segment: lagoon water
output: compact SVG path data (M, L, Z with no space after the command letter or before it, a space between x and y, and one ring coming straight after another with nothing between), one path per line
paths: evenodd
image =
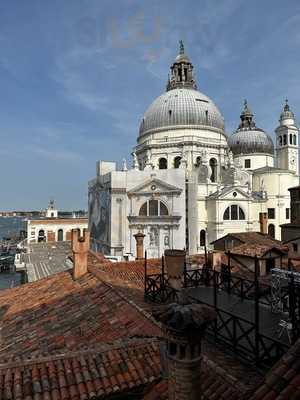
M9 237L16 234L19 234L20 230L25 230L25 222L23 217L0 217L0 241L5 237ZM21 274L7 271L0 273L0 290L14 287L20 285L21 281Z
M11 235L18 234L20 231L25 229L25 222L23 217L0 217L0 241L5 237L10 237Z
M3 272L1 273L0 274L0 290L10 288L17 286L19 286L21 283L21 275L20 273L16 273L10 272L12 273L7 272Z

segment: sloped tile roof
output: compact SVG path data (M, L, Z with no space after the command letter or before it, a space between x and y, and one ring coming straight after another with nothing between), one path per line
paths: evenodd
M68 270L30 284L26 284L16 288L0 291L0 359L7 358L14 355L22 356L40 354L44 352L52 353L62 348L75 349L82 344L93 344L99 342L111 342L120 338L136 336L155 336L160 335L160 329L147 317L146 313L139 309L134 303L129 301L111 286L89 273L75 282Z
M144 289L144 260L129 261L116 263L108 262L100 256L94 252L90 252L89 257L89 265L90 271L92 266L96 266L98 271L105 272L101 276L102 278L112 282L116 282L127 286L139 288ZM161 268L161 259L147 259L147 274L158 273ZM97 271L93 268L93 272Z
M88 350L58 354L51 357L43 357L18 360L4 365L0 363L0 399L20 400L25 399L54 400L63 399L76 400L80 399L107 398L121 393L126 396L132 389L136 390L159 379L160 375L159 347L158 341L153 339L133 339L110 345L97 346Z
M283 400L296 400L300 399L300 338L266 375L262 383L251 398L251 400L270 400L274 399Z
M96 345L84 350L63 352L51 356L15 359L5 364L0 364L0 398L12 400L31 399L47 400L66 399L72 400L97 398L102 399L108 399L118 394L130 398L130 392L146 393L144 397L147 400L167 399L168 385L167 380L161 378L159 342L156 338L143 339L128 339L109 344ZM202 360L202 391L203 399L224 399L237 400L246 398L247 390L237 380L204 356Z
M269 245L265 244L251 243L244 243L231 249L231 254L242 255L252 257L259 256L257 257L262 257L268 252L273 250L283 254L286 254L285 250L284 252L284 247L276 244Z
M39 281L16 288L0 292L0 384L0 399L72 399L109 398L115 394L126 395L131 390L143 388L148 392L147 400L167 399L167 381L161 380L159 352L157 338L161 334L161 330L150 317L143 299L144 271L144 262L120 263L103 262L103 257L90 254L89 259L89 273L74 282L69 272L60 273ZM220 368L221 364L217 358L217 365L203 356L203 399L246 399L261 400L299 398L300 354L297 343L269 373L253 396L242 383L242 379L235 379L227 373L232 370L228 367ZM148 263L150 272L158 272L160 263L157 259Z
M260 232L233 232L235 233L230 233L212 242L212 244L221 241L227 237L232 237L237 239L244 243L256 244L260 244L272 246L276 244L280 246L281 242L277 240L272 238L271 236L264 234Z

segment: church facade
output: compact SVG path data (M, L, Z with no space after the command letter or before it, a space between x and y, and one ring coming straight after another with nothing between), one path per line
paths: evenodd
M275 131L276 139L275 147L270 135L256 125L252 111L245 100L237 130L231 136L225 133L224 118L212 100L198 90L194 77L192 64L181 43L179 53L172 66L165 93L158 97L145 112L141 122L136 146L132 152L133 164L129 170L124 162L122 170L117 170L115 162L98 161L96 177L89 182L89 225L93 249L112 255L136 254L136 243L134 235L141 232L145 235L144 244L150 257L160 257L167 248L186 248L191 255L200 252L213 241L229 233L246 231L259 231L259 214L265 211L268 215L268 233L277 239L281 236L280 225L290 221L290 201L288 189L299 184L298 128L287 101L279 117L279 124Z

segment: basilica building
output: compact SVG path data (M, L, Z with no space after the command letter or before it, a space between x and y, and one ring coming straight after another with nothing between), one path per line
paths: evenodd
M184 248L191 254L202 252L206 244L209 248L211 242L229 233L238 232L259 231L259 214L265 212L268 217L268 233L277 239L281 238L280 225L290 221L290 199L288 189L299 184L298 128L287 100L280 115L279 124L275 131L276 139L275 147L270 135L257 126L251 109L245 100L236 132L226 134L223 116L212 100L198 90L193 71L193 66L181 42L179 53L172 66L165 92L153 101L141 120L137 144L132 153L132 167L128 169L125 161L122 170L117 169L116 162L98 161L96 177L89 182L89 226L93 248L106 254L115 255L136 254L136 233L144 234L144 245L150 257L160 257L167 248Z

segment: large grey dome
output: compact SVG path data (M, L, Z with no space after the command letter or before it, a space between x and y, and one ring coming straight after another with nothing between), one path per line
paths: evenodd
M244 154L259 153L264 153L274 155L274 147L272 139L263 129L257 128L253 119L253 115L246 101L245 102L244 109L240 116L241 122L238 128L228 139L228 143L230 148L234 155Z
M169 77L167 85L167 92L156 98L147 110L142 119L140 126L140 136L155 131L167 129L194 128L198 129L209 128L224 132L224 120L220 112L211 99L197 90L197 86L193 74L193 66L187 55L185 54L183 42L180 40L180 49L175 61L171 67L171 77Z
M224 131L224 119L216 106L210 98L195 89L181 88L174 88L159 96L150 106L145 113L140 125L140 135L164 128L172 129L190 127L198 128L209 127Z

